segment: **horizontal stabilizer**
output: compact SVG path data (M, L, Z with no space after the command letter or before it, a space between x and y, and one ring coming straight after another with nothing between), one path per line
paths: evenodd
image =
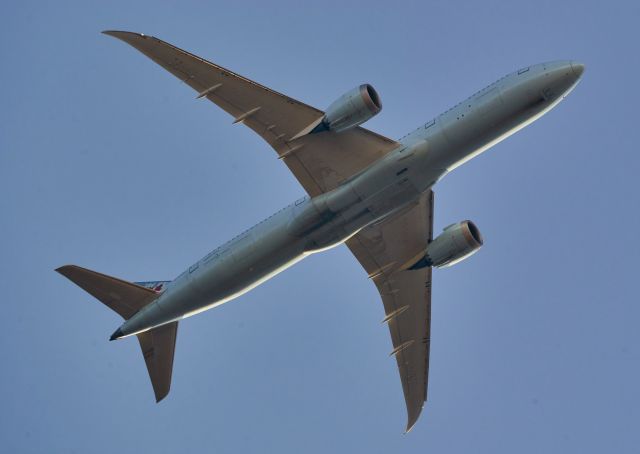
M156 402L162 400L169 392L171 383L173 363L178 322L176 321L150 330L137 335L142 351L155 394Z
M66 265L55 270L64 276L86 291L123 317L124 319L128 319L139 310L158 297L159 293L151 289L116 278L73 265Z

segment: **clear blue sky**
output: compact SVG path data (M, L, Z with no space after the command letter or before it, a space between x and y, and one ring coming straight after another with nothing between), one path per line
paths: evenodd
M0 266L3 326L0 332L0 448L1 452L168 453L176 452L561 453L637 452L640 445L640 307L637 294L639 203L638 2L553 1L495 2L237 2L233 5L210 2L5 2L0 17L2 103L0 109ZM378 294L346 247L311 257L236 301L180 323L171 395L157 406L136 340L106 342L120 322L119 317L57 274L54 268L70 262L130 280L171 279L208 251L304 193L271 149L247 128L231 124L231 118L125 44L99 33L103 29L125 29L155 35L321 109L356 84L371 82L382 96L384 110L365 126L396 139L506 73L526 65L553 59L578 59L588 66L581 85L549 115L449 175L436 188L435 229L463 219L474 219L485 236L485 247L467 262L434 273L432 352L428 405L412 433L402 436L406 416L401 388Z

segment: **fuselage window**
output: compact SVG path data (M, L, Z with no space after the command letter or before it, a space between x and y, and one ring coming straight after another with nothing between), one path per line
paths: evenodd
M530 67L525 67L527 68L523 68L519 70L518 71L518 75L520 75L528 71L529 71Z
M426 124L425 124L424 128L427 129L432 126L435 125L435 121L437 120L434 119L432 120Z

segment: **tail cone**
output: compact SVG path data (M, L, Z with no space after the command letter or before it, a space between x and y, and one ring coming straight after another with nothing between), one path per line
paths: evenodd
M121 329L119 327L111 336L108 341L112 341L117 339L123 336L123 333Z

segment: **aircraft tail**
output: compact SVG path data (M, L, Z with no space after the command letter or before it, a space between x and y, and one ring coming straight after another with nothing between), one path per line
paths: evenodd
M160 281L132 283L74 265L66 265L55 270L70 280L93 296L126 320L130 318L143 307L157 299L165 288L168 281ZM152 384L157 402L161 400L169 393L171 381L178 321L146 331L137 335ZM117 330L110 340L116 339Z

